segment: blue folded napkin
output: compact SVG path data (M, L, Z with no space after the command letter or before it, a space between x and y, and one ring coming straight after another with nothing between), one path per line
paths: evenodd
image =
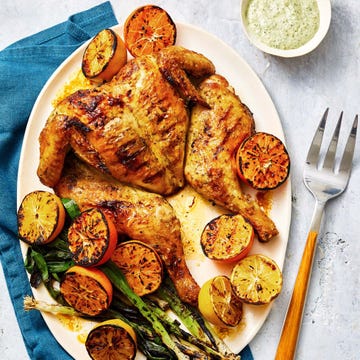
M17 219L16 194L18 163L24 131L33 105L41 89L57 67L75 50L84 42L103 29L118 24L109 1L83 12L70 16L67 21L19 41L6 48L0 52L0 180L1 187L0 202L2 208L0 214L0 256L9 292L28 353L30 358L38 360L42 359L61 360L72 359L57 342L48 329L40 313L36 311L24 312L23 307L23 296L32 293L26 272L23 265L23 261L17 236ZM241 352L242 360L254 360L250 350L248 346Z

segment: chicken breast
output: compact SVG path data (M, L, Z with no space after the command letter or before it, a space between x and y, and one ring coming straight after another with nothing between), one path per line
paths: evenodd
M266 241L275 236L278 232L274 223L263 211L258 204L242 191L234 166L234 155L239 145L243 140L254 132L254 121L251 112L240 100L225 78L219 75L213 75L201 83L199 94L211 108L197 105L193 108L188 136L185 169L185 176L187 181L195 190L206 198L226 208L235 213L239 213L251 223L258 234L259 240Z
M63 176L54 188L56 194L61 197L74 199L82 211L94 207L102 208L113 220L119 234L124 234L132 239L136 239L144 242L156 249L162 259L180 297L185 302L196 305L199 291L199 287L189 272L184 255L181 237L180 223L169 203L162 196L121 184L116 180L101 173L72 156L68 156L65 163Z
M201 77L214 73L215 69L212 63L202 55L183 48L174 46L165 49L158 53L133 59L127 63L112 81L92 89L77 91L58 104L48 119L39 137L40 149L40 160L37 173L42 183L50 187L54 187L59 180L67 152L72 149L77 156L99 170L123 182L138 186L158 194L168 195L177 191L184 186L183 172L186 136L189 119L188 104L199 102L204 103L186 74Z

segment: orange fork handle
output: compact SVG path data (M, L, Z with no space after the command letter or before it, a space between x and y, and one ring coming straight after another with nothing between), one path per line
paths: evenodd
M276 354L275 360L290 360L294 359L299 333L300 331L304 307L312 268L318 233L314 231L310 231L308 235L305 247L299 268L292 295L283 327Z

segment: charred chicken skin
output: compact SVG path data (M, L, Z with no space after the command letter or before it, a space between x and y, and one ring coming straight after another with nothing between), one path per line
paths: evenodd
M58 104L51 114L40 136L40 161L37 173L42 183L50 187L54 187L60 178L66 155L71 148L77 156L99 170L125 183L129 183L160 194L170 195L184 186L184 177L183 173L186 135L188 127L189 117L188 104L200 102L205 105L187 75L200 78L215 72L213 64L202 55L180 47L175 46L166 48L158 53L139 57L129 61L111 81L93 89L77 91Z
M185 176L187 181L195 190L206 198L226 208L235 213L239 213L253 225L261 241L267 241L278 233L275 224L262 210L256 202L250 199L242 190L234 168L234 155L239 145L243 140L254 132L254 120L250 111L240 100L225 78L219 75L213 75L203 81L200 85L200 95L205 100L209 107L197 105L193 108L188 135L185 170Z
M175 214L173 209L163 196L125 185L89 166L70 154L66 160L62 177L53 190L58 196L73 199L82 210L94 207L101 208L112 218L119 234L124 234L131 238L145 242L157 250L182 300L193 305L197 305L199 287L190 273L185 260L181 237L180 223Z

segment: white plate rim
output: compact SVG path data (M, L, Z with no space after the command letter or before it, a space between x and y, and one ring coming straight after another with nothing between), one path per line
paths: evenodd
M243 101L250 109L254 115L257 130L270 132L277 136L285 142L284 134L279 116L270 96L257 75L236 51L219 38L194 25L177 22L177 45L181 45L203 54L213 61L219 74L225 76ZM31 112L25 132L19 162L17 186L17 204L19 208L22 198L29 192L38 189L48 190L48 188L41 184L36 175L36 171L39 151L38 146L38 136L51 110L51 101L60 87L79 66L79 60L88 41L71 54L55 71L41 90ZM275 260L282 269L284 262L290 227L291 215L291 182L290 178L281 186L281 190L275 190L273 194L274 206L271 212L281 213L281 223L278 227L280 235L269 244L262 244L258 242L251 252L261 252L267 254ZM265 306L256 306L246 305L243 311L247 314L246 325L241 334L228 343L234 352L240 352L255 336L267 318L272 304ZM44 319L51 332L63 348L72 356L79 359L89 358L83 345L77 339L77 334L70 331L63 326L56 317L50 314L42 313ZM34 297L47 301L53 301L44 288L33 289ZM21 249L24 257L28 246L21 242ZM116 25L114 29L121 31L121 25ZM33 161L28 161L31 154ZM253 325L248 329L249 322Z

